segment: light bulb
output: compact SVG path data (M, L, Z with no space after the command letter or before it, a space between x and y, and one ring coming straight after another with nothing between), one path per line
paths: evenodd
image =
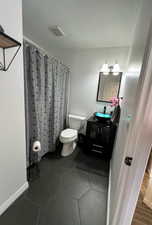
M110 71L109 68L108 64L106 63L104 64L103 65L101 71L103 74L104 75L108 75Z
M118 63L116 63L113 68L112 72L114 73L112 74L116 76L119 75L120 71L120 67Z

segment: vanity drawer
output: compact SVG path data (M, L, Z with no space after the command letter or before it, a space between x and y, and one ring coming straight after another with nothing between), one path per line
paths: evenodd
M96 144L92 144L92 151L96 152L97 153L103 154L105 152L104 147Z

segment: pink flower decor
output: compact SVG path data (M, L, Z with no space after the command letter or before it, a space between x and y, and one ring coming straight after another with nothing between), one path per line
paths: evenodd
M111 107L115 107L119 105L119 101L120 99L116 97L112 97L111 101L110 99L111 105Z

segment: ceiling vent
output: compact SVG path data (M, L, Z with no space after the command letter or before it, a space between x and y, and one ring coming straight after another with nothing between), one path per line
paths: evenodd
M51 26L53 27L49 27L49 30L57 37L61 37L65 36L64 32L62 30L59 26Z

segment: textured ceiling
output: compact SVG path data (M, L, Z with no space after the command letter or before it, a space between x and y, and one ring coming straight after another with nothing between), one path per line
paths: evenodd
M132 43L133 33L137 19L140 7L140 0L42 0L23 0L23 21L24 35L29 38L40 43L44 47L48 49L55 48L88 48L111 47L115 47L128 46ZM54 37L47 27L58 25L62 28L65 33L65 37L60 38Z

